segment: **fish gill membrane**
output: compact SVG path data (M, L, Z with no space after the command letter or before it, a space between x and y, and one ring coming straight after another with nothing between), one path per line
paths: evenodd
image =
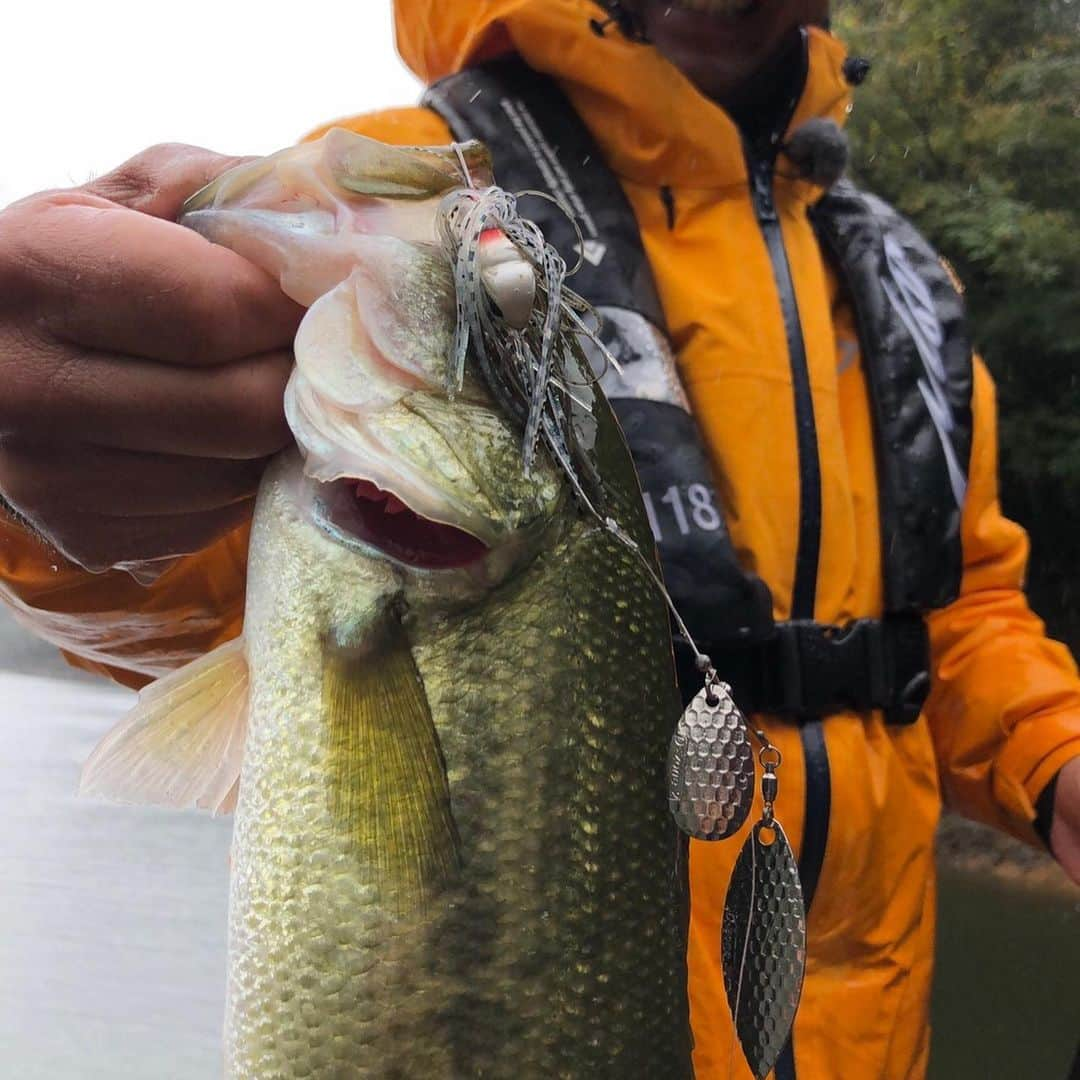
M190 200L180 221L265 267L308 311L297 335L285 410L298 445L271 462L260 489L251 536L244 636L146 688L130 716L100 744L83 771L82 792L116 800L235 813L230 901L224 1074L230 1078L690 1078L686 986L686 849L668 812L664 761L679 708L666 607L654 581L654 550L632 462L609 406L589 375L576 339L584 306L562 286L563 265L492 179L482 148L399 149L335 129L320 140L232 169Z

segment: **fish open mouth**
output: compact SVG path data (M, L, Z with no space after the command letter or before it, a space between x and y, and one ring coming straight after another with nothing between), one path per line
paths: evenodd
M394 560L413 567L432 570L461 568L482 558L490 551L486 544L463 530L422 517L391 493L366 480L341 480L330 484L321 500L321 516L334 532L375 548Z

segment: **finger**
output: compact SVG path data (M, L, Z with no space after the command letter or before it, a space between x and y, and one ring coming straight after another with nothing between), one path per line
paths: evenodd
M0 487L17 506L33 505L38 514L46 518L61 514L84 513L116 517L145 517L186 513L200 513L233 505L254 497L266 460L236 461L136 453L83 445L34 446L8 443L0 449Z
M222 155L203 148L181 144L161 144L145 150L110 172L83 185L81 190L142 213L174 221L186 199L228 169L251 158Z
M83 202L42 199L22 205L18 250L11 255L23 280L19 293L32 299L40 327L59 339L83 346L190 366L213 365L283 347L292 341L304 310L284 295L276 281L253 263L183 227L82 195Z
M201 458L264 459L292 442L284 416L283 395L293 362L291 352L274 352L202 371L125 357L52 348L35 356L33 364L15 362L6 370L0 367L6 390L0 411L0 433L37 444L76 442L123 450Z
M91 571L101 572L123 564L190 555L202 550L250 520L254 504L251 499L227 507L195 514L164 515L153 517L121 518L92 514L73 515L48 534L48 538L64 556Z

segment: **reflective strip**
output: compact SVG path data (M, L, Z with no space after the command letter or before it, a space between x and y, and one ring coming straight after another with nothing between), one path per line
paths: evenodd
M884 242L886 261L892 280L882 278L882 285L890 302L914 341L926 375L917 384L926 404L944 452L952 491L958 507L964 506L967 489L967 478L960 464L952 438L956 423L947 397L947 376L942 355L944 332L929 288L911 264L901 244L891 235L886 235Z

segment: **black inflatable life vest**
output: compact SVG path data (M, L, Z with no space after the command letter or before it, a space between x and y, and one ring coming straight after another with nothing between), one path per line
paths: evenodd
M890 722L907 723L917 718L929 687L928 646L923 615L958 597L962 572L961 522L971 445L972 351L960 296L934 251L911 224L880 200L841 180L811 212L814 227L854 303L876 435L881 526L888 553L884 560L886 616L835 628L804 619L777 624L768 586L740 565L724 522L710 463L680 384L660 302L632 208L581 119L553 80L508 57L454 75L430 88L423 102L446 120L457 139L481 139L492 152L498 182L510 191L544 190L574 217L538 199L525 208L569 262L582 262L571 285L598 310L604 341L620 368L597 368L635 459L669 590L695 638L705 646L746 711L782 712L805 720L841 708L882 708ZM694 677L684 649L680 671L688 684Z

